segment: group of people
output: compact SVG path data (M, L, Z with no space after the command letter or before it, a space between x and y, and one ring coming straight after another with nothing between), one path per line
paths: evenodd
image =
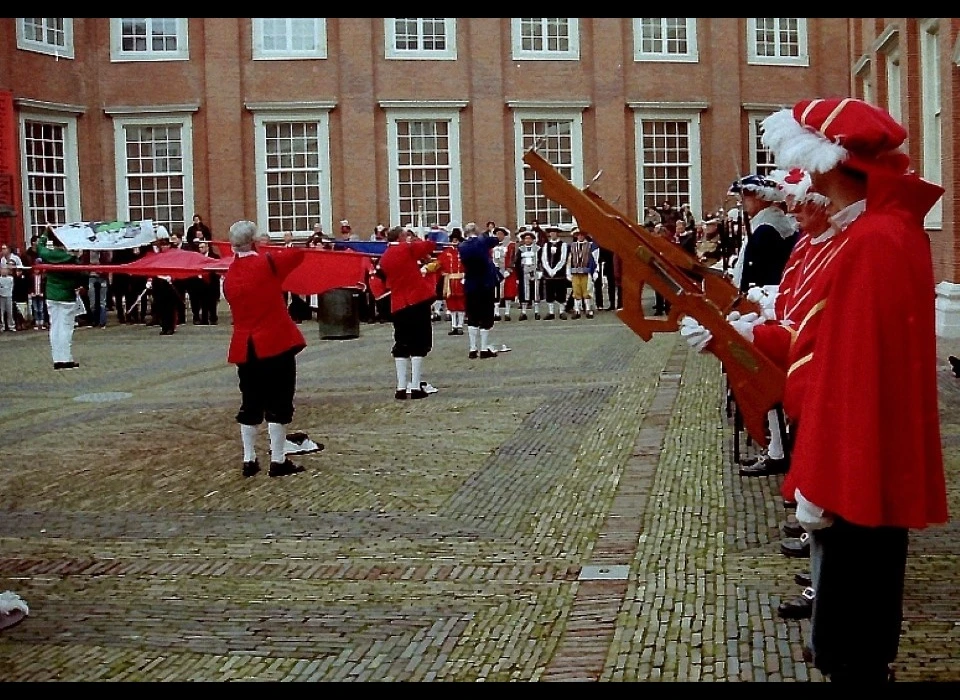
M946 522L948 517L938 408L931 248L922 221L944 189L917 176L901 148L908 134L885 110L858 99L806 99L765 119L761 126L761 141L774 155L779 169L765 178L755 174L737 181L734 188L752 222L733 270L733 280L763 313L731 313L726 321L784 371L786 380L782 404L768 414L769 448L755 463L740 465L741 476L781 475L784 504L793 510L802 536L780 545L785 554L810 556L810 571L798 576L809 606L797 605L787 617L810 617L807 659L832 681L856 683L892 681L902 625L909 531ZM680 332L695 350L710 352L713 338L697 319L683 318ZM796 229L779 204L782 200L800 228Z

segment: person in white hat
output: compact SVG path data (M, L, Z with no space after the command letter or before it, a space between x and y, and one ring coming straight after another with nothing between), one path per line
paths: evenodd
M782 167L800 167L811 173L812 189L830 199L831 224L837 229L833 262L810 284L806 315L795 329L789 349L784 408L795 429L790 469L782 485L783 497L797 501L797 519L822 549L811 621L811 650L814 665L834 682L890 681L899 646L909 530L946 522L948 517L937 397L936 342L933 296L934 282L930 244L922 220L945 190L909 171L909 156L900 150L908 134L885 110L855 98L806 99L765 119L761 138Z

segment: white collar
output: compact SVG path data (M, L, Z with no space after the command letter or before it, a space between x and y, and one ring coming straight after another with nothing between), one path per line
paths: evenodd
M237 258L240 258L259 255L256 250L252 250L250 251L237 252L233 255Z
M840 231L844 230L848 227L865 211L866 205L865 199L861 199L849 205L835 214L830 219L831 223Z

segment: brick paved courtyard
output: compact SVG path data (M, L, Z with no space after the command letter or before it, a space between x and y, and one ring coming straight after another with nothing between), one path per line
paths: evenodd
M241 479L235 368L225 363L229 315L216 327L185 326L166 338L144 325L79 330L74 337L79 370L54 373L44 332L0 333L0 363L7 377L0 402L0 589L17 591L31 607L25 621L0 632L0 679L7 681L222 681L822 681L801 659L807 622L784 622L775 607L800 592L792 577L808 563L779 554L780 477L740 478L731 463L732 430L716 358L693 354L675 333L644 343L607 311L593 319L498 323L493 339L514 349L493 360L468 360L466 336L447 336L447 323L438 323L424 378L441 390L422 401L395 401L390 326L364 323L356 340L321 340L315 324L303 324L310 346L300 355L296 428L327 445L322 453L295 458L308 472L279 479ZM912 535L903 634L897 679L960 681L960 530L956 522ZM945 360L960 344L942 343L941 410L952 514L960 513L960 385ZM258 446L262 462L268 454L265 430Z

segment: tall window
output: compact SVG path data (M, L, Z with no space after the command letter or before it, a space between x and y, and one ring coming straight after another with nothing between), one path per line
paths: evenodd
M118 212L120 218L131 221L150 219L157 225L162 225L171 233L184 233L186 217L193 214L192 147L192 130L190 117L167 117L115 118L115 136L117 160Z
M887 110L893 118L899 122L902 120L901 90L901 68L899 47L893 43L885 53L885 72L887 95Z
M864 57L862 60L858 61L854 68L853 72L860 84L861 92L861 96L864 101L875 104L876 98L871 71L871 62L868 57Z
M76 130L76 118L23 113L20 118L23 199L26 218L25 229L28 238L33 235L42 233L47 222L57 226L79 220L80 216L79 183Z
M457 56L455 38L456 18L385 18L386 59L416 59L455 60Z
M122 61L189 60L188 44L187 18L111 18L111 61Z
M459 110L388 110L388 143L390 170L391 203L391 220L418 228L427 227L435 223L445 227L451 220L461 220L459 152Z
M938 184L942 183L942 133L941 112L942 108L939 48L939 19L931 19L920 24L921 117L922 129L922 174L924 178ZM942 228L942 199L941 197L926 216L925 225L929 228Z
M59 58L74 58L73 33L73 18L17 18L17 45L20 49L53 55Z
M633 18L634 44L634 61L672 61L695 62L699 59L696 38L696 18Z
M690 113L683 110L651 110L636 113L638 168L638 211L644 211L648 207L658 206L667 200L676 207L688 202L697 217L702 210L700 184L700 154L699 113Z
M254 60L275 59L327 59L325 18L253 18L253 56Z
M258 212L261 228L275 237L280 237L284 231L307 235L315 223L321 223L326 231L331 231L330 199L328 111L257 113L254 118L256 141Z
M752 112L749 116L750 158L754 168L750 171L762 176L768 175L777 168L773 153L762 144L760 123L771 114L769 112L760 114ZM747 171L731 176L731 182L735 177L747 175Z
M552 114L518 109L515 113L515 126L518 166L518 226L537 220L541 225L550 224L568 228L576 222L570 212L546 196L539 175L522 161L523 154L532 148L555 167L559 173L575 184L582 182L582 113L563 110Z
M579 60L579 20L575 18L513 18L511 22L512 26L512 55L515 60Z
M757 64L808 66L809 62L807 43L807 20L803 18L747 18L748 63Z

